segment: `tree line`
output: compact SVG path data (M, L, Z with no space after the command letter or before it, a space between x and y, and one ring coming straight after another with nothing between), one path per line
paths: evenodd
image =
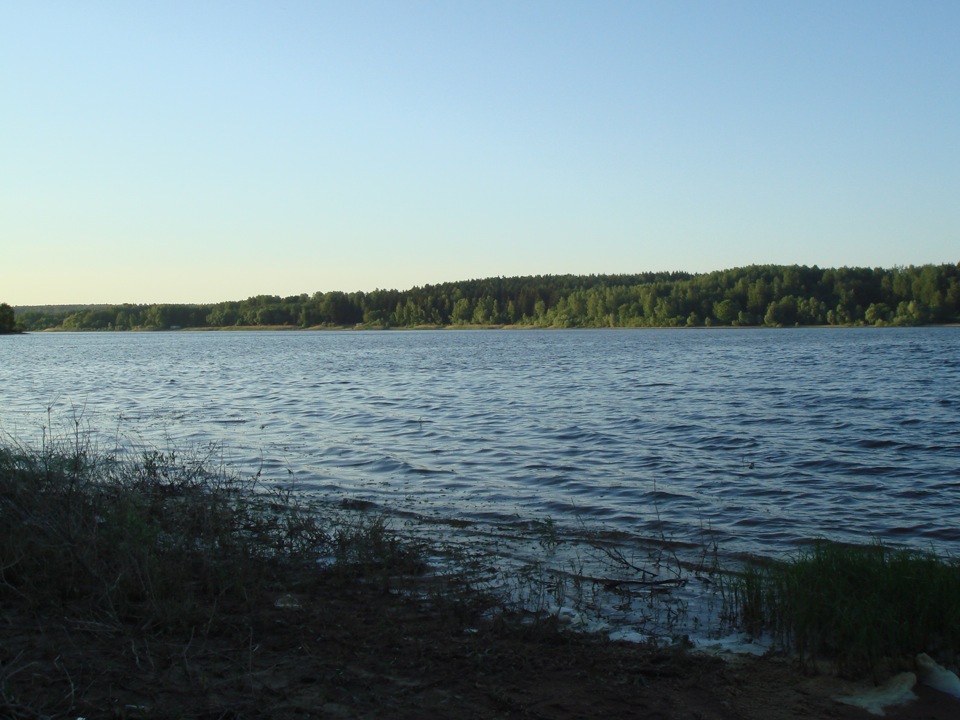
M406 328L428 326L474 326L511 325L555 328L856 325L913 325L960 322L960 263L891 268L822 268L803 266L757 265L702 274L675 272L616 275L496 277L422 286L403 291L378 289L370 292L319 292L286 297L263 295L212 304L179 304L16 307L16 324L24 330L143 330L238 326Z

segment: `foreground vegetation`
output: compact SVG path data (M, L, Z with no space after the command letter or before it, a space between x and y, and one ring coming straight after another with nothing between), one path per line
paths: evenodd
M78 422L72 438L53 442L45 431L41 449L10 443L0 451L0 716L14 718L77 717L159 718L324 717L497 717L525 714L531 697L525 681L534 682L538 696L570 703L572 717L598 705L616 718L643 682L643 674L676 678L681 668L709 662L639 647L619 648L561 630L557 615L523 612L511 599L493 594L474 581L476 570L464 556L433 567L441 548L398 537L385 517L352 502L327 505L256 477L238 477L217 466L215 454L197 456L151 450L122 459L89 448ZM587 692L594 680L611 681L600 694ZM655 703L667 702L675 687L663 689Z
M78 432L69 443L52 443L46 435L40 450L9 444L0 451L0 716L13 718L84 717L146 718L345 717L709 717L770 718L859 717L826 697L812 697L807 682L774 657L734 666L675 647L613 643L563 630L556 614L520 613L512 603L479 587L468 565L430 566L438 549L400 539L383 516L359 512L351 505L317 507L291 490L230 474L208 457L149 451L124 459L92 451ZM838 658L845 670L873 666L886 655L957 646L957 567L928 556L823 546L797 562L749 572L734 586L743 622L777 628L807 657L822 652ZM671 587L637 567L652 597ZM539 530L540 543L552 548L553 527Z
M76 306L17 308L17 322L26 330L114 330L249 326L314 327L385 327L517 325L535 327L699 327L706 326L911 325L960 322L960 263L889 268L851 268L825 269L803 266L752 266L697 275L679 272L624 275L546 276L480 279L396 290L375 290L371 292L320 292L284 297L262 295L243 300L204 305L148 305Z
M17 446L0 449L0 596L5 612L0 637L0 717L42 717L93 711L97 717L177 717L181 711L114 702L84 687L97 685L92 673L113 673L110 684L177 664L176 682L207 712L217 702L210 673L210 660L219 655L220 670L244 685L245 698L258 686L251 671L265 611L276 633L303 602L328 603L331 614L346 593L367 592L376 600L395 590L404 576L422 570L418 554L390 534L381 518L351 520L315 513L289 491L264 488L256 477L245 479L209 469L209 458L185 458L153 451L125 462L84 449L79 436L69 450L57 446L34 450ZM63 645L46 664L33 655L42 654L40 638L57 638ZM483 597L463 594L457 612L478 612ZM14 652L25 630L27 648Z
M950 663L956 662L956 650L960 645L960 561L945 560L929 552L891 549L879 543L867 546L851 546L822 541L788 561L754 566L733 583L740 620L756 631L772 631L808 665L826 657L835 661L839 672L853 676L868 673L880 678L884 671L905 669L919 652L948 657Z

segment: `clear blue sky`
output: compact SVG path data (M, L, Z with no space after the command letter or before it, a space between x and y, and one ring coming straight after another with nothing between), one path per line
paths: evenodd
M960 2L921 0L579 2L508 0L423 2L217 1L8 1L0 3L0 300L13 304L219 301L253 295L390 288L497 275L715 270L757 263L889 266L960 261Z

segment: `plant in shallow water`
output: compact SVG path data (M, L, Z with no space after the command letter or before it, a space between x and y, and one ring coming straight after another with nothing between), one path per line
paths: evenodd
M955 559L943 559L932 553L888 548L879 542L868 546L853 546L821 541L788 561L751 566L733 582L733 602L741 623L751 631L772 630L786 647L795 650L805 663L821 657L834 659L841 674L855 675L869 672L875 675L886 665L894 665L921 652L936 652L956 647L960 640L960 565Z

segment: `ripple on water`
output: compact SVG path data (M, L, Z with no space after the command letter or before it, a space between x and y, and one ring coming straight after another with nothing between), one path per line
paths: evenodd
M89 419L113 444L164 447L171 441L221 445L225 456L286 481L292 471L301 486L389 503L402 496L425 501L438 513L506 519L547 514L574 526L584 517L613 530L692 543L703 537L704 524L727 552L780 552L819 535L844 539L880 537L960 553L953 500L960 487L960 329L926 328L864 333L857 330L683 333L662 331L431 333L174 333L137 336L40 336L14 353L0 345L0 379L6 392L0 411L0 429L22 428L39 437L49 403L65 416L83 406Z

